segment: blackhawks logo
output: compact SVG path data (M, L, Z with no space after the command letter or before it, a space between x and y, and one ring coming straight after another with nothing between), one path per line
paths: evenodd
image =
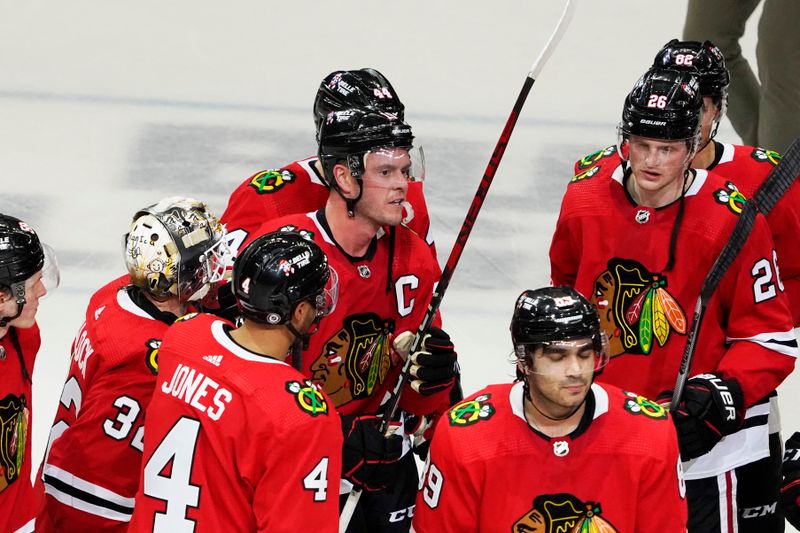
M745 197L731 181L726 181L725 188L717 190L713 193L716 200L720 203L725 205L729 210L737 215L741 213L746 201Z
M779 153L771 150L760 148L755 148L751 154L751 157L757 161L762 162L770 162L773 166L777 166L780 161L782 157Z
M570 182L573 183L587 179L592 177L599 172L601 166L594 166L577 174L571 178Z
M158 339L149 339L145 344L146 348L145 365L153 375L158 375L158 352L162 341Z
M604 149L599 150L584 157L579 160L577 166L581 170L586 169L594 165L603 158L606 158L615 154L617 150L616 146L612 145Z
M533 508L516 521L512 527L512 533L529 533L533 532L552 533L618 533L618 531L609 521L602 517L602 509L599 503L589 501L585 502L570 494L562 493L558 494L549 494L537 496L533 502Z
M482 420L487 420L495 413L495 409L489 401L491 397L491 393L478 396L471 400L466 400L459 403L448 411L448 419L451 426L468 426L476 423Z
M328 415L328 407L324 395L310 382L290 381L286 383L286 390L294 396L295 400L301 409L313 417L321 414Z
M687 322L685 313L672 295L668 292L668 282L665 275L649 272L639 263L633 260L614 258L608 262L608 269L600 274L596 279L591 300L598 310L602 328L608 335L612 357L624 354L649 354L655 345L664 346L673 332L682 335L686 334Z
M258 194L268 194L276 192L282 188L286 184L295 180L295 174L289 170L283 169L270 169L255 174L251 179L249 185L255 189Z
M369 397L378 386L384 383L391 368L399 364L400 360L391 348L390 335L396 327L392 319L383 319L374 313L364 313L349 316L345 318L341 329L335 333L323 344L321 352L310 366L313 381L321 386L336 407L346 404L353 400Z
M626 398L624 406L625 410L633 414L640 414L653 419L667 419L667 412L665 408L656 402L650 400L635 393L625 391Z
M0 402L0 494L11 484L18 480L24 457L29 427L30 415L25 396L16 396L8 393Z

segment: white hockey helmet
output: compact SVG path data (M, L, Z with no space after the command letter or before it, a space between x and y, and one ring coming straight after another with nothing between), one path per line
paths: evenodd
M204 203L190 198L170 197L139 211L134 215L129 232L124 237L124 253L126 264L133 283L146 291L158 301L177 296L182 301L197 301L207 295L212 285L223 279L228 265L232 262L231 252L225 240L226 233L225 229Z

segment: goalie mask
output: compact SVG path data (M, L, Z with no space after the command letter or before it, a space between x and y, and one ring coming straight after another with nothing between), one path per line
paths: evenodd
M399 120L404 120L404 106L397 95L388 79L377 70L369 68L354 70L341 70L332 72L322 80L314 101L314 117L318 140L322 123L330 112L350 108L367 108L392 114Z
M223 279L226 268L231 262L231 253L225 241L225 229L204 203L188 198L173 197L165 199L136 213L131 224L130 230L124 239L124 256L133 284L142 288L156 300L163 300L176 296L181 302L197 301L206 296L213 285Z
M600 327L599 317L595 308L578 292L568 286L558 286L525 291L518 297L512 318L510 328L515 357L517 361L527 365L527 359L538 347L551 346L562 347L566 349L577 348L586 357L593 357L593 368L596 376L609 361L609 347L607 339ZM518 369L518 378L523 378Z
M4 327L13 320L19 317L27 301L26 294L26 281L38 272L42 271L42 282L46 291L53 291L59 285L59 271L54 252L48 245L41 243L35 231L23 221L8 215L0 214L0 288L8 292L15 300L17 308L14 316L0 316L0 327Z

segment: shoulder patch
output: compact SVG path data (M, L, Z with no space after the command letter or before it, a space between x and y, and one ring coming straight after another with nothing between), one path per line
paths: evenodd
M759 162L768 162L774 166L776 166L781 161L782 157L779 153L771 150L760 148L754 148L753 152L751 153L751 157L755 160Z
M9 486L19 480L24 457L24 451L29 438L30 418L30 412L25 395L17 396L10 393L0 400L0 427L2 427L2 439L0 439L0 494ZM22 483L26 483L25 476Z
M287 169L271 169L259 172L250 179L249 185L259 194L270 194L279 191L286 184L295 181L295 174Z
M601 168L601 165L596 165L592 167L577 174L570 179L570 183L574 183L576 182L585 180L590 178L597 174Z
M599 161L604 158L610 157L616 153L616 145L612 145L610 146L587 155L578 160L576 164L577 169L581 170L586 169L594 165Z
M145 365L153 375L158 375L158 352L162 341L158 339L149 339L145 344L147 349L145 359Z
M476 397L471 400L462 401L453 407L448 411L448 418L450 425L460 427L472 425L482 420L488 420L496 412L493 406L490 402L491 394L485 394Z
M656 420L663 420L667 418L667 410L661 405L655 402L635 393L624 391L626 397L624 406L625 410L634 415L643 415L648 418Z
M286 384L286 391L293 395L296 402L302 411L314 417L328 414L328 406L324 396L310 381L288 381Z
M716 190L713 194L717 202L724 205L732 212L737 215L741 214L745 204L746 198L731 181L726 181L725 187L721 189Z

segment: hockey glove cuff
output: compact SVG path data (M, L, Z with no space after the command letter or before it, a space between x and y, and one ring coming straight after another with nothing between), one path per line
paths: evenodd
M783 482L780 491L780 500L782 508L786 518L795 529L800 529L800 432L795 432L790 439L786 442L783 463Z
M723 437L739 430L744 423L744 397L738 382L734 378L727 379L715 374L702 374L688 380L684 394L678 406L671 411L678 435L679 446L682 459L686 461L708 453Z

